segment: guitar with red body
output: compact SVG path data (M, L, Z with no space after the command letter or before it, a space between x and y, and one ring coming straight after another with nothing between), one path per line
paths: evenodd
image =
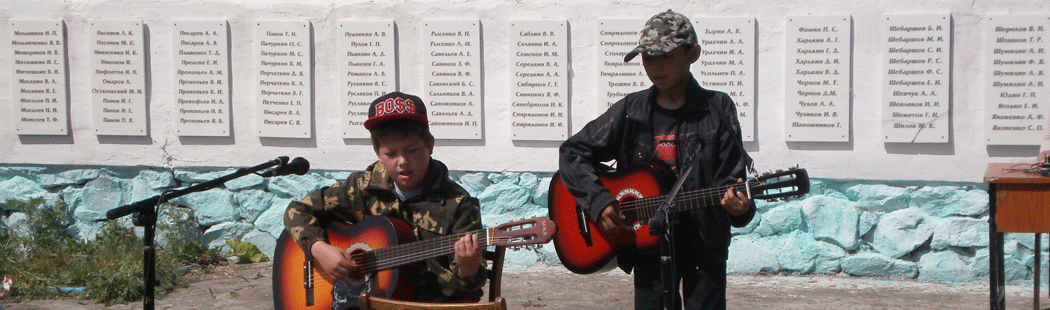
M273 290L275 309L331 309L335 303L356 307L358 294L363 290L368 290L372 296L404 300L412 297L414 285L397 285L401 283L413 283L420 267L413 263L436 257L453 254L455 244L465 233L440 237L414 242L416 238L408 224L400 220L381 216L372 216L353 226L335 222L326 228L327 240L331 245L346 249L361 269L348 278L333 280L324 278L295 242L287 230L283 231L277 242L273 264ZM495 227L470 232L478 235L478 241L481 246L521 247L549 242L556 231L553 222L543 216L509 222ZM337 286L346 292L337 291L337 296L345 296L347 300L335 300L332 293Z
M629 227L610 234L601 231L582 207L578 206L574 197L565 186L557 173L551 181L549 195L549 217L559 229L554 237L555 249L563 265L573 273L586 274L614 268L613 259L620 251L649 248L658 244L660 238L649 233L648 220L666 199L667 189L657 176L656 170L647 165L635 165L617 171L598 174L599 178L612 195L619 201L619 208L626 218L625 225ZM712 188L687 191L680 191L671 212L694 210L712 206L721 206L720 201L726 191L731 187L753 199L770 200L802 196L810 191L807 171L796 167L788 170L765 174L747 182Z

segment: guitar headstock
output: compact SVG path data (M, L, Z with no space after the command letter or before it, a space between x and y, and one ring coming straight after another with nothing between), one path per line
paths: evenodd
M810 191L810 183L807 172L804 168L800 168L797 166L784 170L780 170L767 172L755 178L756 184L750 186L753 199L763 199L771 202L778 199L787 201L793 198L801 198Z
M534 245L540 248L543 244L551 241L556 231L556 227L553 221L545 217L534 217L525 219L511 221L492 228L492 237L490 241L491 245L509 247L516 250L522 247Z

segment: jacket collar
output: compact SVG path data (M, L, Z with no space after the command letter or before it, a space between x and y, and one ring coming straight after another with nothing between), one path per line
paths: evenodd
M643 91L644 101L631 105L627 106L627 117L634 120L647 124L651 124L651 115L653 108L656 104L656 99L659 89L654 86L649 86L651 87ZM686 94L686 103L682 108L681 112L684 114L707 110L708 108L705 94L707 90L702 88L690 72L687 77L690 82L687 87Z

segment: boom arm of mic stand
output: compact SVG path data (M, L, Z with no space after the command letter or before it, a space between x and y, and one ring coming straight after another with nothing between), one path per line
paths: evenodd
M217 187L228 181L242 176L260 171L273 166L284 164L288 162L288 157L283 156L262 164L247 168L242 168L229 175L224 176L202 183L166 194L157 195L137 202L112 209L107 212L107 219L111 220L118 218L153 207L170 200L187 194L206 190Z
M242 168L231 174L174 192L170 194L166 193L139 201L131 204L112 209L107 212L107 218L112 220L133 213L137 213L133 220L134 225L144 227L143 246L143 275L144 279L143 300L143 310L154 310L156 277L155 272L155 227L157 219L156 207L172 198L195 192L206 190L219 186L229 180L265 169L269 167L288 163L288 157L282 156L268 162L249 168Z

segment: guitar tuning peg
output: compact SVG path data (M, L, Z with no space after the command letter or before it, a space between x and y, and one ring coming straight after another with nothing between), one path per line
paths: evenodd
M795 169L800 169L800 165L797 163L792 167Z
M771 203L776 202L776 199L767 199L766 201Z
M797 194L799 195L795 195L794 198L798 198L799 199L803 198L804 195L802 194Z
M513 246L510 248L514 251L518 251L520 250L520 246Z
M785 170L781 169L777 169L776 172L779 173L783 172Z
M543 247L543 244L537 244L536 247L536 249L539 249Z

